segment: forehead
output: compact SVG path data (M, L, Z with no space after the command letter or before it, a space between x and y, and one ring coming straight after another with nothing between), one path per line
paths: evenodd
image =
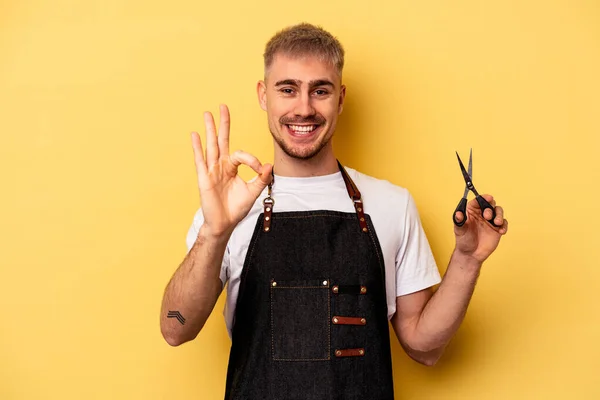
M321 79L326 79L337 84L340 78L336 68L333 63L322 60L318 57L314 56L291 56L282 54L278 54L274 58L272 63L267 72L267 80L272 84L278 81L288 79L298 80L304 82L308 82Z

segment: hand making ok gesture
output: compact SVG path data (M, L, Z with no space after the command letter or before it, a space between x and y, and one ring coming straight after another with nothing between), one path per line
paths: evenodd
M206 133L206 156L204 153L199 135L195 132L192 133L192 143L205 224L210 234L216 236L231 233L237 224L247 215L256 199L271 180L272 164L262 164L257 158L250 154L239 150L229 155L230 114L226 105L220 105L220 123L218 135L213 117L210 112L204 112L204 118ZM238 167L242 164L247 165L259 175L249 182L245 182L238 174Z

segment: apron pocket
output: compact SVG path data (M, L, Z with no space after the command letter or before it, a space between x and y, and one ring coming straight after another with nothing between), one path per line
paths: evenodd
M330 360L330 285L327 279L300 281L282 281L272 280L270 290L272 359L278 361L307 361Z

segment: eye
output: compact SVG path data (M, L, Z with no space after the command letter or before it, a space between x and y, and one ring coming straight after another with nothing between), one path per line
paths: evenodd
M323 96L328 94L329 93L325 90L323 89L319 89L314 92L317 96Z
M291 88L283 88L279 90L281 91L279 92L286 94L293 94L294 90Z

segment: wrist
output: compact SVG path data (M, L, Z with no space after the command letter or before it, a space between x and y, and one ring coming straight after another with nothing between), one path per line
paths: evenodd
M451 259L453 263L455 263L461 267L461 269L479 273L480 270L483 264L483 262L477 259L471 255L463 253L459 250L455 249L452 255Z
M226 245L230 237L233 230L228 230L220 232L216 232L207 225L203 224L200 228L198 233L197 240L214 245Z

